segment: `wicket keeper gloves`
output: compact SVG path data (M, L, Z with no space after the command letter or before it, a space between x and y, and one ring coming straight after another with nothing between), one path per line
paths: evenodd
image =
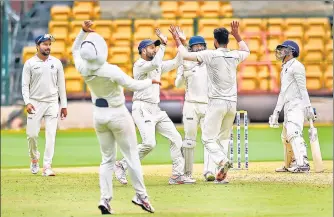
M269 124L271 128L278 128L279 126L278 120L279 116L279 111L275 110L274 110L273 114L269 117Z
M309 107L306 107L305 110L305 116L307 120L311 120L315 121L317 118L316 111L314 107L313 109L310 105Z

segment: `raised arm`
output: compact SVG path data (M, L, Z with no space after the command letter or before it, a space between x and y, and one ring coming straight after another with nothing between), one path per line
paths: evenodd
M178 53L174 59L165 61L162 62L162 73L165 73L171 71L175 69L181 65L183 61L180 54Z
M134 91L137 91L145 89L149 87L153 84L155 84L160 85L161 83L155 80L148 79L142 80L135 80L133 79L122 71L118 66L109 65L108 72L110 72L110 77L112 81L126 88L127 89Z
M238 29L239 31L239 22L235 21L232 21L231 26L231 35L237 40L239 48L238 50L239 58L239 63L243 61L250 55L250 51L247 45L242 39L240 35Z
M65 79L63 67L62 63L59 60L58 75L57 73L58 78L57 80L59 96L60 98L60 104L61 108L67 108L67 98L66 94Z
M135 76L140 76L158 68L162 65L162 61L164 56L165 51L165 47L164 45L160 45L159 50L151 61L145 61L145 60L138 62L138 61L136 62L137 66L137 70L136 71L137 75Z
M178 88L179 88L183 85L185 81L184 74L184 69L183 65L182 65L178 67L177 74L175 82L175 86Z
M91 29L91 27L93 24L93 22L89 20L87 20L83 22L82 27L73 44L72 49L72 53L76 69L79 71L80 71L80 66L82 66L82 63L83 61L80 55L80 49L82 42L83 42L87 32L93 32L95 31Z

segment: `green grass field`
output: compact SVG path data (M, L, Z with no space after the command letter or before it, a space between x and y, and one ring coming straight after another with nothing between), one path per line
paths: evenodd
M325 162L326 172L319 174L312 173L306 174L277 174L272 171L282 163L283 157L283 149L280 139L280 129L261 128L249 127L249 149L250 169L246 171L231 171L229 175L230 185L218 185L204 182L201 177L203 156L203 147L200 142L196 149L196 159L195 176L198 181L195 185L189 185L169 186L167 183L171 170L168 140L158 135L156 149L144 159L143 164L145 182L152 202L156 210L155 216L178 216L182 217L199 216L230 216L234 217L263 216L273 217L290 216L325 217L333 215L333 200L332 196L333 178L333 140L332 127L318 127L322 155ZM98 166L100 162L100 151L94 131L89 130L59 131L57 137L55 155L53 163L57 177L44 177L30 174L26 137L24 132L1 132L1 167L2 171L1 188L1 217L31 216L56 217L60 216L73 217L100 216L97 204L99 199ZM115 180L114 185L114 198L112 206L118 216L151 216L129 202L134 194L131 185L122 186ZM39 142L40 153L44 153L44 132L41 132ZM303 136L308 143L307 127ZM310 159L312 155L308 147L308 152Z

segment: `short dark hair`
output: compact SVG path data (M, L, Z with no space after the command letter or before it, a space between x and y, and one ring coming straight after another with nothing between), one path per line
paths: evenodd
M219 44L220 45L227 45L229 42L229 34L230 34L228 30L226 28L222 27L223 28L216 28L214 31L214 37L217 41Z

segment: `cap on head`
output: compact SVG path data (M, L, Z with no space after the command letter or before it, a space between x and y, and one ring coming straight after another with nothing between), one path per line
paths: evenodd
M40 35L37 37L36 37L35 41L36 45L38 45L43 42L49 40L52 42L56 41L55 40L55 38L50 34L43 34L45 35Z
M161 43L161 41L159 40L154 41L150 39L146 39L142 41L141 41L138 47L138 50L140 54L143 48L145 48L150 45L154 44L155 46L159 46Z
M294 57L298 57L299 55L299 47L297 43L293 41L289 40L288 40L286 41L285 41L280 45L277 46L276 49L279 49L284 47L289 48L292 50L293 56Z
M199 36L194 36L192 37L191 37L189 41L189 45L190 47L197 44L204 44L206 45L205 39L203 37Z

